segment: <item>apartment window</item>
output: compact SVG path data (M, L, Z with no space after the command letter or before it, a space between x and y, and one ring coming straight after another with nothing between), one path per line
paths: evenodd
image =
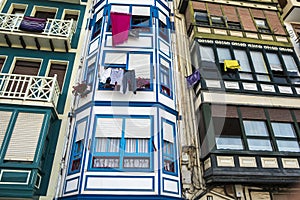
M228 28L232 29L236 29L241 30L242 28L241 23L239 22L227 21Z
M14 74L31 75L38 75L40 67L41 62L36 61L18 60L15 62L15 66L12 72Z
M249 149L249 150L258 151L271 151L273 150L269 136L269 133L265 121L244 120L243 122L246 138L247 136L247 141Z
M37 18L48 19L54 19L56 14L55 12L40 11L36 11L35 15L33 16Z
M212 26L221 27L225 27L225 22L223 17L219 16L210 16L212 24Z
M291 83L294 84L300 84L300 76L298 68L296 63L292 55L284 54L283 53L282 57L284 61L286 69L287 69L287 73L289 77Z
M199 46L200 50L200 57L201 61L208 61L215 62L215 60L214 51L212 47L208 46L201 45Z
M87 64L86 75L85 82L90 85L92 85L92 84L94 81L95 69L96 63L96 59L97 59L96 55L95 55L91 57L87 60Z
M145 31L145 29L147 33L148 32L150 31L150 16L134 15L132 15L131 21L131 25L132 29L141 29ZM149 27L146 29L144 28Z
M72 20L77 21L79 16L79 11L75 10L64 10L64 15L63 19L66 20L70 20L74 19Z
M271 33L271 31L266 20L267 19L254 19L256 26L259 32L264 33Z
M275 138L276 138L276 143L279 151L296 152L300 152L299 143L298 143L295 131L293 124L289 123L277 122L272 122L271 124Z
M48 76L50 77L54 77L55 73L57 75L57 79L59 86L59 87L62 92L62 88L64 83L66 70L67 70L67 64L61 64L55 63L51 63L49 72Z
M82 154L84 145L84 136L85 136L87 120L85 119L78 121L78 122L75 129L75 138L73 144L73 148L71 157L71 161L70 172L77 172L80 170Z
M2 70L5 60L5 58L1 58L0 56L0 72L2 72Z
M268 60L273 76L273 81L276 83L287 83L286 77L285 77L283 69L277 53L266 53Z
M196 24L201 25L209 25L209 20L208 15L206 11L195 11L194 14L195 19L196 23Z
M213 122L216 138L216 145L217 149L225 149L240 150L244 149L243 145L242 140L241 130L239 120L238 118L213 117Z
M159 12L159 25L158 23L159 29L159 36L166 41L169 42L169 37L170 25L170 21L169 17L164 14L160 11Z
M249 80L253 80L253 76L251 72L251 69L249 61L246 50L242 49L234 49L234 53L235 59L239 61L241 68L239 71L239 73L240 79Z
M93 39L99 35L101 31L102 25L102 18L101 18L94 24L92 38Z
M171 96L171 79L170 64L169 62L161 58L160 61L160 92L165 95L167 96Z
M270 81L270 77L269 77L265 62L263 56L262 52L258 51L250 51L251 58L255 72L256 72L256 76L258 81Z
M108 169L131 170L148 170L152 168L151 159L151 149L152 145L151 138L152 133L151 122L151 118L146 116L116 117L109 116L107 117L99 116L96 120L96 125L93 154L92 163L92 167L96 169Z
M225 64L224 63L225 60L232 60L232 55L231 57L230 49L228 48L222 47L218 47L217 50L219 61L220 66L222 75L223 78L228 79L236 79L237 77L237 69L235 69L227 68Z
M162 126L163 124L163 167L163 171L166 173L175 173L176 171L176 157L175 140L175 136L174 132L175 128L175 124L173 122L163 119Z
M134 70L137 90L145 90L152 89L152 70L153 62L152 53L148 52L117 52L119 53L111 52L105 52L103 59L103 66L106 66L101 68L99 73L100 77L99 89L117 89L121 85L123 76L127 69L131 71ZM115 75L120 72L118 80ZM128 87L134 86L131 81ZM117 84L114 83L117 82Z

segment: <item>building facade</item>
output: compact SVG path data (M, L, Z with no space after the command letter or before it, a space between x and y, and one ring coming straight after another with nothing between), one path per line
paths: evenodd
M57 193L56 188L60 171L60 165L68 122L68 116L71 99L71 84L81 56L76 53L79 46L80 33L85 24L83 20L87 2L78 0L61 1L3 0L0 3L0 77L0 119L1 123L0 140L0 199L53 199Z
M191 140L190 144L195 148L196 155L200 155L201 169L199 173L200 183L191 179L183 180L187 187L183 189L183 194L190 199L281 199L288 193L298 193L295 185L299 180L299 155L300 151L299 144L299 93L299 60L288 32L284 27L276 1L249 1L245 2L237 1L192 1L182 0L177 2L179 22L174 24L182 24L182 19L184 15L185 22L182 30L186 30L188 38L184 40L189 44L191 56L190 61L191 65L181 65L182 71L191 74L200 73L200 80L193 86L192 93L196 119L197 133ZM188 169L185 175L192 175L192 171ZM286 16L290 16L291 12L287 12Z
M78 74L77 84L74 91L76 98L75 102L76 106L72 114L73 122L65 161L66 165L59 199L181 199L181 186L179 162L178 125L178 115L176 93L176 70L173 58L172 31L172 3L164 0L119 1L113 0L98 0L93 2L88 28L83 48L82 66Z

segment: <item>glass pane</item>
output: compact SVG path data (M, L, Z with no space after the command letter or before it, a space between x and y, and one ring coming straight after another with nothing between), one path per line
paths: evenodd
M232 58L230 54L230 50L227 48L217 48L218 58L219 56L219 62L222 63L225 61L223 60L231 60Z
M108 140L107 138L96 138L95 141L95 152L106 152Z
M299 72L296 64L294 58L290 55L282 55L284 62L286 67L289 72L297 72L297 75L299 75Z
M112 138L114 139L110 139L109 143L109 147L108 152L119 152L120 140L121 139Z
M201 60L206 61L210 61L215 62L215 58L214 54L213 49L212 47L204 46L200 45L200 54Z
M262 53L260 52L254 51L252 51L250 52L253 64L256 72L263 73L268 73L263 57Z
M136 139L128 139L127 137L126 142L126 147L125 152L131 153L135 153L136 151Z
M248 136L268 136L268 131L266 125L264 121L245 121L247 120L243 121L244 126L245 130L245 134Z
M277 137L282 137L295 138L295 131L292 124L288 123L281 123L273 122L271 123L274 134Z
M276 53L267 53L267 55L268 61L272 70L281 71L282 71L282 67L278 56Z
M257 80L260 81L270 81L270 77L267 75L257 75Z
M221 138L216 138L216 141L217 149L229 149L242 150L243 148L243 146L241 138L230 138L223 137Z
M290 141L280 140L275 141L277 142L277 144L279 151L283 151L296 152L300 152L300 150L299 145L297 141Z
M251 72L251 70L248 58L245 50L239 50L235 49L234 51L235 57L235 59L239 61L241 67L240 71L247 72Z
M137 139L138 145L138 153L148 153L149 151L149 139Z
M272 147L270 141L266 139L247 139L249 148L249 150L257 150L268 151L272 151Z
M245 73L241 73L240 74L239 73L240 79L251 80L253 80L252 74Z

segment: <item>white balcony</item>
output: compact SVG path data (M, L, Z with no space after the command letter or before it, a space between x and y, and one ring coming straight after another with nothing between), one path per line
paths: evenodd
M60 92L59 86L58 84L56 75L53 77L29 76L25 75L13 74L0 73L0 99L9 99L13 100L13 99L26 101L30 101L51 103L53 107L56 107L58 100Z
M68 52L71 47L71 43L72 37L76 30L77 22L73 20L69 20L49 19L45 22L44 28L40 31L25 31L20 29L20 26L25 17L12 14L0 13L0 46L18 47L23 48L43 50L60 51L64 51Z

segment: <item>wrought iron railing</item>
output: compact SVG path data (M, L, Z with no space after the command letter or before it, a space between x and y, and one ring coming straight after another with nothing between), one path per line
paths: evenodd
M45 27L43 32L39 33L35 33L35 34L39 34L51 36L64 37L70 40L71 41L72 37L76 30L77 22L72 19L70 20L50 19L49 18L46 22ZM18 32L23 31L19 29L19 28L24 16L16 15L14 14L0 13L0 30L15 32Z
M51 103L56 107L60 93L60 89L57 80L57 76L52 77L32 76L25 75L13 74L0 73L0 98L14 99L29 100L47 102Z

